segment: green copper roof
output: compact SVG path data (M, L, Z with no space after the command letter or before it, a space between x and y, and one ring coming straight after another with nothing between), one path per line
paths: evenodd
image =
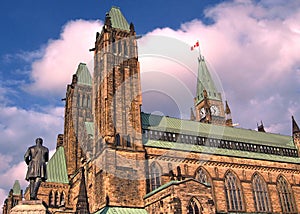
M175 118L159 116L143 113L141 114L142 120L142 125L143 129L147 129L177 133L206 137L221 139L230 141L234 141L262 145L266 145L280 147L285 148L296 149L291 136L261 132L246 129L215 125L193 121L183 120Z
M77 68L76 74L78 79L77 83L79 84L92 86L92 78L90 73L86 65L87 64L81 63L78 66L78 70Z
M141 208L133 208L117 207L111 207L107 206L94 213L95 214L146 214L148 213L145 209Z
M187 144L155 140L144 140L144 145L147 147L151 147L167 149L178 150L190 152L192 152L210 154L237 157L253 159L266 160L280 162L295 163L300 164L300 158L296 157L292 157L275 155L262 153L258 153L238 150L227 149L212 147L208 147L204 146Z
M85 126L86 128L87 134L92 135L94 135L94 123L92 122L85 122Z
M64 149L63 147L59 147L56 151L52 157L49 161L47 165L47 178L48 176L47 182L65 183L69 183L67 172L65 156Z
M196 99L198 103L204 99L203 90L205 89L207 92L208 98L211 99L217 100L221 100L221 96L219 92L218 92L214 82L209 71L204 58L205 57L201 56L200 57L198 60L199 63L198 68L198 79L197 84Z
M123 30L130 31L130 27L127 21L123 15L119 7L116 7L114 6L110 9L109 14L109 15L111 18L112 27L115 28Z
M12 189L13 191L13 195L21 195L21 189L20 185L19 180L16 180L14 184Z

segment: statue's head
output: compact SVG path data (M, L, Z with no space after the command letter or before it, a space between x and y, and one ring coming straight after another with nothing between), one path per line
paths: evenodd
M43 143L43 139L41 138L37 138L36 141L36 145L39 145L37 144L42 145Z

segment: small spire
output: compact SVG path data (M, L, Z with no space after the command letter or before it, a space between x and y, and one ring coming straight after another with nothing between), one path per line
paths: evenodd
M82 166L81 169L81 178L80 182L79 191L78 200L76 206L76 213L79 214L89 214L89 208L87 192L86 187L84 172L84 168Z
M22 193L20 185L19 180L15 180L12 190L13 190L13 195L21 195Z
M225 101L225 112L226 116L225 114L226 119L225 122L226 126L233 127L233 124L231 115L231 111L227 101Z
M231 112L231 111L227 101L226 99L225 104L225 112L227 115L232 113Z
M257 122L257 128L259 132L266 132L264 128L264 127L262 120L260 125L259 126Z
M293 116L292 117L292 133L294 134L300 132L300 131L299 127Z
M195 115L194 114L193 108L191 108L190 120L195 121L196 119Z

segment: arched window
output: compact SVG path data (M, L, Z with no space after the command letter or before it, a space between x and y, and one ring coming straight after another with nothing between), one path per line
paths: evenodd
M242 192L240 184L238 180L235 175L232 172L228 172L225 176L225 194L226 198L227 206L228 211L242 211L243 209Z
M77 96L77 107L80 107L81 101L81 97L79 93Z
M90 108L91 106L91 99L89 95L87 97L87 107Z
M60 199L59 194L59 192L56 192L55 195L55 204L53 205L58 206L59 206Z
M85 107L86 98L85 95L82 95L82 102L81 106L84 107Z
M271 208L270 203L269 196L266 183L262 177L260 175L256 174L253 177L252 182L253 192L254 202L256 209L257 212L271 212Z
M121 145L120 142L120 135L118 134L116 134L115 140L115 144L116 146L120 146Z
M289 184L283 176L280 176L277 181L277 189L279 197L282 210L283 213L297 213L293 194L292 190Z
M175 198L173 199L174 207L174 214L182 214L182 207L181 202L179 198Z
M60 200L60 204L61 206L65 206L65 194L63 191L61 194Z
M209 184L210 186L210 181L208 173L202 168L200 168L196 173L195 179L199 181L199 182L205 184Z
M54 193L52 190L49 194L49 206L54 206L54 197L55 199Z
M127 45L126 41L123 41L123 45L124 55L127 56L128 56L128 52Z
M197 199L193 198L192 198L189 203L188 208L188 214L201 214L202 212L202 206L201 208L200 204Z
M160 186L161 186L161 172L160 168L158 164L154 162L151 166L150 169L150 179L151 191L155 190L156 189Z

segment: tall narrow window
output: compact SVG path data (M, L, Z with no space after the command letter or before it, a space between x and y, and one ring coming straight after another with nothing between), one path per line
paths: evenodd
M90 108L91 106L91 99L89 95L87 97L87 107Z
M127 135L126 144L127 147L131 147L131 140L130 135Z
M260 175L256 174L253 177L252 182L253 192L254 202L256 209L257 212L271 212L271 208L269 200L269 196L266 183L262 177Z
M118 134L116 134L115 140L115 144L116 146L120 146L121 145L120 142L120 135Z
M86 100L85 95L82 95L82 101L81 106L84 107L85 107L85 103L86 102L85 98Z
M188 214L201 214L202 212L202 206L201 208L200 204L197 199L193 198L192 198L189 203L188 208Z
M182 207L181 202L179 198L175 198L173 199L174 207L174 214L182 214Z
M54 193L52 190L49 194L49 206L54 206L54 196L55 198Z
M58 206L59 206L60 199L59 192L56 192L55 195L55 204L53 205Z
M65 206L65 194L66 193L62 192L60 200L60 204L61 206Z
M124 40L123 45L124 55L127 56L128 56L128 52L126 40L125 42Z
M225 193L228 211L241 211L243 210L242 193L241 187L236 177L232 172L228 172L225 177Z
M208 173L202 168L200 168L196 173L196 178L195 176L196 180L197 180L201 183L205 184L209 184L210 186L210 181L208 177Z
M151 191L155 190L156 189L160 186L161 186L161 173L160 168L158 164L154 162L151 166L150 169L150 177L151 187Z
M289 183L286 180L283 176L280 176L277 181L277 189L279 197L282 210L283 213L297 213L294 198L293 193Z

